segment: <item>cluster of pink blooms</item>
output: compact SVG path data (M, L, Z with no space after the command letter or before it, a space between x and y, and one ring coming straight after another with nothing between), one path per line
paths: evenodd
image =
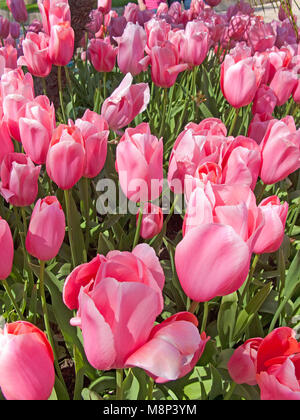
M15 48L13 37L17 30L0 18L0 36L4 39L0 54L0 166L0 193L12 206L23 207L35 204L26 239L26 248L29 254L42 261L49 261L57 256L65 237L65 216L57 197L49 196L38 200L38 181L43 164L50 179L62 190L70 190L82 177L95 178L104 167L107 152L109 129L117 131L128 126L136 116L145 110L150 100L149 86L145 83L134 84L132 78L151 67L151 79L158 87L169 88L174 84L179 73L200 65L209 54L219 54L215 46L231 51L221 58L221 88L225 98L234 109L251 105L254 116L247 136L229 137L222 121L212 118L187 125L177 138L170 156L168 178L170 189L176 194L185 194L187 209L183 224L183 238L176 248L175 263L179 280L186 295L198 303L232 293L241 287L247 277L252 255L277 251L283 240L288 205L274 195L257 204L253 191L259 177L266 184L273 184L285 178L300 167L300 133L290 115L278 121L272 117L275 106L282 106L292 95L296 103L300 102L298 75L299 50L295 33L288 19L267 24L254 15L250 6L242 2L228 9L227 14L219 14L200 0L193 0L190 10L182 11L179 3L160 5L156 15L148 11L141 12L135 4L128 4L122 17L111 11L111 2L100 2L87 29L89 34L88 58L98 72L111 72L116 64L125 76L121 83L102 105L101 115L88 109L80 119L56 126L55 110L47 96L35 96L32 76L47 77L53 66L66 66L73 56L74 38L68 0L38 0L43 23L31 25L22 43L22 53ZM163 311L164 272L152 247L141 243L130 252L111 251L75 268L65 281L63 296L65 306L78 312L70 324L81 328L87 357L92 366L100 370L141 367L158 383L179 379L193 369L203 352L208 338L204 332L199 333L197 317L188 312L180 312L155 325L155 320ZM152 134L148 122L124 130L116 150L116 168L122 190L129 200L143 203L141 236L147 240L161 232L163 222L162 209L149 202L161 196L163 185L163 140ZM54 381L53 352L45 336L36 326L20 321L5 326L0 332L0 387L6 399L47 399L51 393ZM263 339L254 339L236 351L228 369L236 382L260 385L262 399L300 398L299 345L288 328L282 328ZM0 219L0 279L6 279L12 270L14 247L8 222ZM10 9L18 23L26 21L24 2L10 0ZM16 153L11 138L21 143L25 153ZM142 180L147 187L144 194L135 180ZM29 72L24 74L20 66L26 66ZM153 189L153 181L157 181L158 188Z

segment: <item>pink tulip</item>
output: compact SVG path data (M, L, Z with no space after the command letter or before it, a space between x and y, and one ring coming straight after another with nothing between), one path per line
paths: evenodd
M163 46L168 39L168 35L171 29L171 25L164 20L159 20L154 18L150 20L145 24L145 28L147 36L147 44L145 49L148 55L149 53L150 55L151 49L155 46ZM166 3L162 3L160 4L164 4Z
M150 56L151 58L151 74L152 80L156 85L164 88L168 88L175 84L178 74L188 68L188 64L180 64L179 59L179 53L175 47L171 42L167 42L162 46L154 46L151 50Z
M115 251L110 252L101 262L95 261L94 266L89 268L85 265L87 275L82 271L70 275L64 288L64 301L70 302L76 305L76 294L78 298L79 311L76 318L71 321L71 325L78 325L82 330L85 352L90 363L97 369L106 370L124 367L127 358L147 341L157 315L161 312L163 304L161 291L164 283L164 277L162 269L154 252L148 245L143 244L136 247L132 253ZM84 286L89 276L93 277L89 284Z
M260 345L263 340L262 338L253 338L248 340L242 345L237 348L234 352L229 361L228 366L228 370L231 377L237 384L241 384L245 383L249 385L256 385L256 366L257 352Z
M78 300L80 289L95 281L97 273L100 267L100 264L106 261L105 257L98 255L94 259L89 262L76 267L67 278L64 284L63 293L63 300L66 306L71 310L78 309L79 305Z
M85 165L86 153L85 155L84 143L81 132L76 126L72 127L65 125L59 125L54 131L47 156L46 165L47 172L49 176L61 189L66 190L71 189L79 180L83 175Z
M3 102L3 106L4 120L6 123L9 130L9 135L18 141L21 141L20 129L19 124L20 118L25 117L25 110L26 104L30 101L22 95L15 94L11 94L6 96Z
M206 57L208 52L210 39L209 36L209 31L206 25L199 21L193 21L186 24L184 35L184 39L182 44L180 53L180 57L183 63L187 63L191 68L195 66L199 66L203 62Z
M50 396L54 385L55 379L53 351L44 333L35 326L26 321L19 321L4 325L4 331L0 330L0 385L2 393L7 400L47 400Z
M290 328L286 327L282 327L274 330L263 340L258 349L257 356L257 382L261 392L261 400L300 400L300 387L299 383L300 377L299 371L300 351L300 343L295 339L296 333Z
M129 21L121 37L115 37L115 40L118 44L118 57L117 55L118 66L123 74L130 73L134 76L139 74L140 72L145 71L148 66L150 58L148 56L144 57L144 52L147 40L146 32L139 24L135 24Z
M83 138L86 156L86 162L83 176L90 178L94 178L100 173L104 166L106 160L107 150L107 142L109 134L109 128L105 119L97 113L87 110L82 118L76 120L75 124L80 130Z
M138 4L132 3L130 2L125 5L123 15L126 19L127 22L131 22L136 23L137 21L137 16L139 9L139 8Z
M24 116L20 118L19 122L21 142L27 155L28 155L35 164L45 164L49 147L53 132L56 126L55 115L55 110L52 103L51 106L47 96L40 96L31 101L26 103L24 112Z
M300 167L300 131L296 129L294 121L292 117L288 116L281 120L277 120L275 119L270 122L261 144L260 144L262 156L262 165L260 175L261 178L265 184L273 184L285 178Z
M32 32L28 32L25 39L22 44L24 56L20 57L18 61L19 65L27 66L31 74L38 77L46 77L51 73L52 63L49 56L49 36L41 32L38 35Z
M273 90L273 89L266 85L261 85L258 89L256 93L255 97L253 101L252 112L253 115L258 113L259 114L265 114L265 113L270 115L272 114L277 103L277 97Z
M115 131L128 125L135 117L146 109L150 99L150 94L149 85L142 83L132 85L133 77L129 72L124 78L121 83L114 91L104 102L102 106L101 113L107 121L111 129Z
M155 136L151 134L149 124L147 123L141 123L135 128L128 128L118 144L116 154L116 163L120 184L124 193L130 200L143 202L156 199L161 193L162 189L163 171L163 144L162 139L158 140Z
M253 58L247 58L236 61L232 55L226 55L225 59L221 67L221 88L224 96L231 106L238 108L245 106L251 103L255 95L260 82L254 67L254 63Z
M42 261L47 261L56 257L63 242L65 234L65 216L61 206L56 197L47 196L46 198L38 200L34 208L31 218L26 239L26 248L29 254Z
M231 17L228 27L228 36L230 40L241 41L245 39L244 35L250 24L250 19L249 15L245 14L238 13L238 14Z
M0 217L0 251L1 255L0 272L0 280L5 280L11 273L13 264L14 252L14 245L12 236L10 228L8 224L5 220ZM0 356L1 354L1 344L0 346Z
M110 12L112 5L112 0L98 0L98 9L104 14L106 14Z
M20 207L31 205L35 200L38 193L38 179L41 167L34 165L30 158L23 154L19 153L9 153L4 158L1 168L1 175L0 192L7 202L15 206Z
M108 36L104 40L100 39L92 39L89 44L88 51L91 61L95 69L99 72L111 72L115 65L116 57L117 53L117 49L112 46Z
M270 85L272 89L277 97L277 105L280 106L287 102L297 84L298 79L296 74L289 70L280 68L275 74Z
M187 312L182 312L172 316L153 328L148 341L127 359L126 364L127 367L138 367L143 369L158 383L163 383L169 381L176 380L184 376L192 370L204 351L206 344L209 339L204 332L200 335L197 327L198 321L195 316Z
M285 226L288 210L288 203L281 204L279 198L276 196L272 196L265 199L260 203L259 207L263 214L265 221L264 226L258 237L254 247L254 251L256 254L269 253L277 251L280 247L282 243L284 235Z
M74 42L75 36L74 31L69 22L63 22L51 27L50 39L49 44L49 55L50 59L54 65L59 66L66 66L70 61L73 55L74 49Z
M17 22L26 22L28 18L28 15L26 7L24 0L6 0L7 4L8 7L12 14L14 18Z
M29 100L33 100L35 96L32 75L29 73L24 74L24 73L20 67L14 70L4 74L1 79L1 93L3 98L5 99L7 95L16 94L20 95Z
M143 211L142 222L141 227L140 234L143 239L150 239L152 238L161 232L163 225L163 216L162 209L151 203L148 203L144 206ZM137 222L139 217L137 213Z
M253 51L262 52L273 47L275 43L276 39L276 32L274 31L272 23L264 23L260 18L255 18L251 20L250 25L247 30L246 36L248 44L251 46Z
M260 172L261 164L261 155L259 147L255 141L248 137L239 136L230 142L227 148L225 149L221 164L222 170L222 183L230 185L239 184L249 186L253 191L254 189Z
M254 116L250 124L249 123L248 133L248 137L249 137L256 141L257 145L261 143L267 130L269 123L273 118L271 114L254 114Z
M38 0L38 6L42 17L43 27L46 34L50 35L51 30L51 26L64 22L69 22L71 25L71 19L70 8L67 0Z
M224 224L207 223L193 228L186 234L181 242L176 246L175 259L176 268L179 280L184 291L189 298L199 302L209 301L217 296L222 296L230 294L239 289L246 279L248 274L251 255L249 248L240 235L231 226Z
M204 119L199 125L192 123L188 124L176 140L170 157L168 175L168 180L171 190L178 194L184 192L184 183L186 175L194 176L197 171L197 169L208 162L213 163L219 162L221 150L225 147L227 130L223 123L217 119Z
M9 134L8 127L7 129L7 125L3 120L1 121L0 122L0 167L5 156L9 153L15 152L14 151L14 146Z

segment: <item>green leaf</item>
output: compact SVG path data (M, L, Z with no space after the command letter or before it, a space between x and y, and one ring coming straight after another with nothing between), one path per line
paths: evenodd
M284 297L279 306L274 316L270 325L269 332L273 330L278 319L282 311L289 300L293 295L296 289L299 285L300 275L300 251L298 251L288 271L285 282L285 286L283 290L283 295Z
M239 313L234 332L233 340L236 341L241 338L243 333L253 320L254 316L259 310L261 306L266 299L273 287L271 282L265 286L257 293L255 295L251 300L247 306Z
M129 369L129 372L123 383L123 387L124 397L127 400L145 400L147 393L149 379L145 372L139 369L135 368L133 369Z
M222 349L225 349L232 346L232 338L236 320L238 304L238 299L236 292L222 298L217 321L217 326Z

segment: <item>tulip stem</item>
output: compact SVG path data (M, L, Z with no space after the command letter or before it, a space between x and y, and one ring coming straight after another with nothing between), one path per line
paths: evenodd
M149 377L148 388L148 398L146 399L150 400L153 400L153 396L154 382L153 378Z
M235 390L237 384L234 382L233 381L229 389L224 398L224 400L230 400L230 399L232 396Z
M58 66L58 74L57 72L58 78L58 83L59 95L61 110L63 118L63 122L65 123L67 122L65 112L63 98L62 84L61 71L61 66Z
M73 267L74 269L76 266L75 250L74 245L75 243L73 235L73 229L71 221L71 215L70 196L70 190L64 190L65 201L66 207L67 219L68 229L68 233L71 251L71 252Z
M257 200L258 205L261 201L263 197L264 193L266 189L266 184L263 184L262 187L261 191L257 199Z
M169 89L165 88L163 90L163 108L161 124L158 137L159 140L162 136L163 130L164 130L165 122L166 112L167 104L168 94L168 90Z
M54 363L57 374L62 384L66 387L65 384L59 365L56 353L54 340L52 334L49 318L46 299L44 282L45 272L45 261L40 261L40 266L39 287L43 314L45 326L49 342L52 348L54 357Z
M12 293L9 285L8 284L6 279L5 279L1 281L3 282L2 283L11 301L11 302L15 309L20 320L22 320L24 319L22 314L21 313L19 309L16 301Z
M69 92L71 100L72 108L73 118L74 122L76 120L75 107L73 95L73 90L72 83L70 78L69 71L67 66L64 66L65 72L66 77L68 86L69 88Z
M232 122L228 135L228 137L231 136L234 130L237 120L237 119L239 112L239 108L236 108L235 110L235 114L233 119Z
M44 77L42 77L40 78L42 82L43 92L44 95L47 96L47 88L46 81Z
M194 314L197 309L199 305L199 302L194 301L193 300L190 304L188 311L189 312L193 314Z
M123 369L117 369L116 372L116 400L123 400Z
M107 77L107 73L105 71L103 74L103 100L105 101L107 93L106 86ZM100 113L100 109L98 109L97 112ZM100 102L99 103L100 105Z
M205 331L207 323L209 311L209 302L204 302L204 309L202 322L201 327L201 333Z
M248 292L250 285L252 281L253 277L257 264L259 260L259 256L260 255L256 254L253 260L246 284L242 293L241 300L242 303L245 297Z
M175 197L172 204L170 211L164 222L165 227L166 226L171 218L175 210L175 208L179 198L179 195L175 195Z
M140 235L141 226L142 222L143 212L143 206L142 202L139 209L139 213L137 225L135 235L132 249L134 249L137 245L139 241Z
M88 254L89 245L90 237L90 217L89 212L90 208L89 201L89 182L88 178L84 177L82 179L83 188L83 192L84 200L83 198L84 209L86 221L86 235L85 240L86 250L86 254Z

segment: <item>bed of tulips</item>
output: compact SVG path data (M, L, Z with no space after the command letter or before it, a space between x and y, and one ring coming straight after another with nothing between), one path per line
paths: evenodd
M0 399L101 400L256 400L300 400L300 128L300 48L297 21L287 0L282 0L278 20L266 24L262 17L255 16L250 5L241 1L223 13L214 12L219 0L193 0L189 10L182 10L180 3L161 3L157 11L140 11L137 5L129 2L122 16L111 10L111 2L100 0L97 9L93 10L78 47L74 44L75 36L68 0L37 0L42 19L26 25L28 16L23 0L7 0L14 22L0 17L0 144Z

